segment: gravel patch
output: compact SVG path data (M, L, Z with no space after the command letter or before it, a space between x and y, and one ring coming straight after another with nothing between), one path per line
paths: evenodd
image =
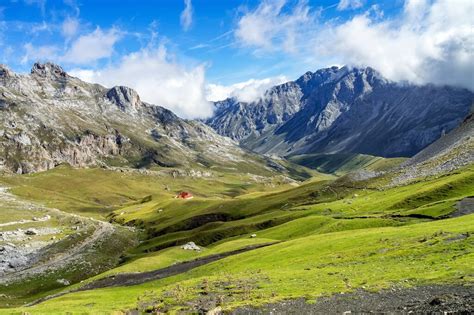
M328 297L323 297L315 300L314 303L308 303L303 299L288 300L277 303L269 304L259 308L253 307L244 307L234 310L231 314L238 315L251 315L270 314L274 315L299 314L473 314L474 310L474 286L452 285L431 285L411 288L407 288L383 290L379 292L369 292L362 290L358 290L352 293L342 294L338 294Z
M467 197L456 203L456 211L455 211L450 215L453 217L457 217L474 213L474 197Z

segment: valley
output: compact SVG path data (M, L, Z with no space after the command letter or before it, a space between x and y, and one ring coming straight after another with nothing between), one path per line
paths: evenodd
M232 1L162 0L108 1L76 0L0 0L0 315L188 315L233 315L474 314L474 0L417 0L383 1L349 0L240 0Z
M420 111L416 117L379 97L370 87L414 96L429 88L398 86L380 77L374 70L325 69L304 75L301 79L315 89L302 93L283 91L295 82L269 89L274 98L270 103L247 104L243 113L227 116L222 111L242 109L243 104L217 104L216 119L228 122L229 135L211 121L184 120L165 109L142 101L136 91L125 87L107 88L82 81L65 73L59 65L35 64L29 75L16 74L2 68L2 113L0 199L0 314L43 314L84 313L129 314L148 313L259 314L273 308L284 315L294 308L303 312L339 312L464 311L472 307L474 244L474 122L471 110L472 95L469 91L429 87L437 98L430 111ZM299 145L311 140L307 134L295 142L288 138L275 147L277 131L308 110L313 110L338 132L325 134L331 139L323 149ZM372 143L371 134L359 134L360 141L342 141L345 132L355 133L352 110L384 103L391 118L374 114L371 119L402 119L408 124L377 130L378 138ZM232 120L252 108L261 114L261 105L272 111L265 121L279 110L288 113L262 129L255 129L249 134ZM332 99L325 111L315 108L317 94L330 86L335 95L352 84L363 88L344 100ZM455 102L459 108L454 115L438 115L412 132L411 125L452 105L445 99ZM363 141L378 149L381 136L391 140L392 132L403 136L401 147L387 140L383 150L373 151ZM335 103L350 106L341 118L327 118ZM301 96L298 107L280 107L272 101L296 102L295 96ZM278 149L268 151L248 145L252 139ZM299 123L301 131L310 125ZM403 149L391 151L392 146Z
M72 169L64 166L41 174L2 177L2 185L8 185L10 191L33 202L112 222L112 227L137 236L141 243L129 244L115 267L102 273L98 266L90 277L60 270L37 274L28 271L44 267L44 263L24 270L27 281L3 283L2 306L17 307L4 312L61 313L63 309L72 309L82 312L126 312L131 310L190 311L232 310L247 305L259 305L303 297L310 299L323 295L363 290L370 292L393 288L401 289L438 284L467 285L472 281L472 242L473 210L460 210L458 205L473 195L474 169L469 166L450 173L434 176L406 185L389 186L391 173L368 179L354 179L349 175L338 176L318 174L297 185L279 182L263 183L250 176L226 174L208 178L175 178L171 175L155 175L96 169ZM103 247L92 249L94 256L110 248L111 237L120 242L116 236L104 236ZM182 190L192 191L196 198L189 200L174 199L175 192ZM201 247L199 251L181 249L181 245L191 241ZM33 294L22 290L26 284L30 288L38 281L42 281ZM93 185L104 187L98 196ZM69 285L58 283L63 278L68 279ZM123 246L132 239L128 237L118 246ZM191 265L174 271L180 264ZM234 186L246 188L236 193ZM54 258L45 265L56 265ZM87 255L75 259L88 261ZM122 193L121 187L128 187L126 194ZM24 303L34 303L28 307L20 307ZM215 261L214 255L222 255ZM201 263L198 259L210 259Z

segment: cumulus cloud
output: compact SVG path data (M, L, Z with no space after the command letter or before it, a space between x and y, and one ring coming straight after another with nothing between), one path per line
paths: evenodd
M205 99L205 68L203 64L188 69L175 62L165 47L162 45L157 48L146 48L122 57L119 63L111 65L99 70L81 69L73 69L70 73L86 81L99 83L109 87L117 85L123 85L131 87L137 90L142 100L168 108L180 116L186 118L204 118L212 115L213 105Z
M397 81L404 80L416 83L427 83L455 85L474 89L474 37L471 32L474 27L474 2L470 0L405 0L403 10L395 16L384 18L384 13L379 5L373 5L362 13L355 15L348 20L336 18L319 23L314 10L306 1L299 1L292 9L285 0L262 0L255 9L244 13L237 22L234 32L236 39L241 45L254 48L258 52L264 51L268 53L279 51L289 52L290 57L296 62L320 66L324 64L335 63L348 64L356 66L372 66L388 78ZM354 9L362 7L366 0L340 0L337 6L338 10Z
M99 27L96 30L88 34L78 37L71 45L71 46L61 59L61 61L75 64L85 64L109 57L111 56L114 50L114 46L121 36L118 30L113 28L103 32Z
M181 14L180 19L181 25L184 31L188 31L191 26L193 18L193 9L192 5L191 0L184 0L185 7Z
M337 9L340 10L354 9L361 8L364 4L363 0L340 0L337 6Z
M208 84L206 88L207 92L207 100L212 101L216 101L223 100L232 96L242 102L251 102L263 97L267 90L272 87L289 81L287 77L280 75L282 76L273 77L262 79L252 79L242 82L226 86L224 85L212 84Z
M255 10L247 12L239 19L235 33L235 37L242 45L256 48L262 50L284 49L284 51L291 52L295 51L298 42L301 38L300 34L303 34L302 30L308 28L312 23L313 18L310 13L310 9L306 1L300 1L294 6L290 12L285 12L286 0L263 0Z
M98 83L97 78L99 75L100 77L100 71L97 71L89 69L88 69L75 68L67 72L71 75L81 79L82 80L91 83Z
M470 0L460 0L452 1L444 0L430 1L406 0L402 14L393 20L381 20L367 12L356 16L344 23L328 28L316 41L316 52L328 55L337 55L345 63L364 66L371 66L377 69L388 78L394 80L406 80L416 83L430 83L462 86L474 90L474 38L472 34L473 25L474 3Z

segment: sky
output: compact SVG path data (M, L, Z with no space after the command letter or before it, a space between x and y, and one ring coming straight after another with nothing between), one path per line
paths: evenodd
M474 90L474 1L468 0L240 0L0 0L0 62L19 73L28 73L34 62L52 62L62 66L68 73L89 82L99 83L105 86L126 85L138 90L142 100L168 108L184 118L202 118L212 115L213 107L212 101L233 97L245 102L256 100L271 86L295 79L304 73L331 66L371 66L392 81L406 81L416 84L454 85Z

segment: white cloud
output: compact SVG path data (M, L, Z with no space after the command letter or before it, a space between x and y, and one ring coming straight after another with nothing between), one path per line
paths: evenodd
M185 7L181 14L180 19L181 25L184 31L188 31L191 26L193 18L193 9L192 5L191 0L184 0Z
M99 27L96 30L88 34L81 36L74 41L69 49L61 59L62 61L74 64L85 64L109 57L111 56L114 50L114 45L121 37L117 29L113 28L107 31L102 31Z
M20 63L24 65L32 61L49 61L54 60L58 58L59 48L55 46L51 45L35 46L30 43L26 43L23 47L25 52L20 61Z
M242 102L251 102L263 97L267 90L272 87L290 81L284 76L278 76L259 80L257 79L252 79L227 86L214 84L208 84L206 88L207 90L207 100L212 101L216 101L223 100L232 96Z
M440 0L434 1L406 0L403 13L398 18L382 21L368 13L358 15L346 22L329 28L316 40L317 52L326 55L337 56L345 63L363 66L372 66L391 80L406 80L416 83L428 83L458 85L474 90L474 39L472 35L474 10L474 3L470 0Z
M205 67L201 65L188 69L180 65L174 61L163 45L155 49L147 48L123 57L120 62L95 71L82 69L77 69L70 71L71 74L87 81L100 83L108 87L123 85L136 89L142 100L154 104L168 108L180 116L186 118L204 118L212 115L213 105L205 99Z
M20 61L23 65L31 61L47 61L74 64L86 64L100 60L111 56L114 50L114 45L120 38L119 31L113 28L104 32L99 28L88 34L78 37L66 50L58 45L44 45L36 46L29 42L23 46L25 52ZM65 37L72 36L77 32L78 22L77 20L66 21L62 24L62 32Z
M63 22L61 26L61 31L64 37L68 39L74 37L77 33L79 29L79 23L78 19L74 18L68 17Z
M361 8L364 4L363 0L340 0L337 6L337 9L340 10L354 9Z
M248 12L242 16L238 22L235 32L236 39L244 46L254 47L261 50L266 50L281 49L288 52L296 51L297 42L303 39L299 35L305 33L301 30L308 28L313 22L313 18L310 13L310 9L306 1L299 1L290 12L285 12L286 0L263 0L255 10Z
M372 66L388 78L394 80L406 80L416 83L431 83L463 86L474 90L474 37L471 32L474 27L474 2L470 0L406 0L402 11L398 15L385 18L380 6L374 4L362 14L354 15L350 20L335 18L318 24L314 8L310 7L307 2L300 1L292 9L285 0L262 0L257 8L247 12L238 20L234 33L238 42L244 46L255 48L256 52L270 53L283 51L289 53L288 62L316 67L330 63L350 64L357 66ZM366 0L343 0L338 3L338 9L353 9L365 4Z
M69 71L67 72L71 75L81 79L82 80L91 83L98 83L97 78L100 74L100 72L89 69L86 69L76 68Z

